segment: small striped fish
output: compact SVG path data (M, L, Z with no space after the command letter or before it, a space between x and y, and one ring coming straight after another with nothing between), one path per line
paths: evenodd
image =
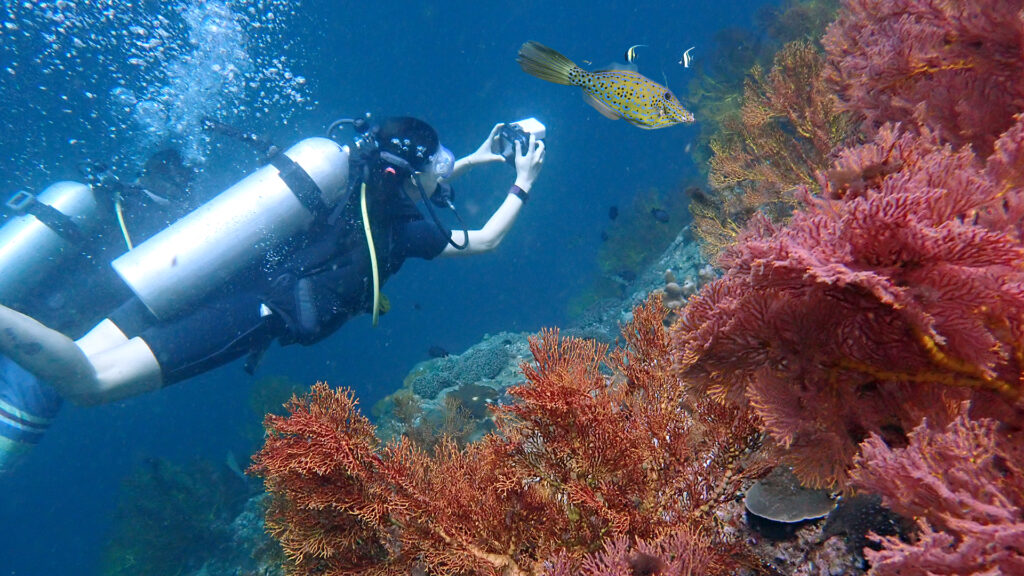
M517 60L525 72L547 81L560 84L580 86L584 93L584 99L602 114L611 119L623 118L632 124L644 129L656 129L694 121L693 115L681 106L674 94L667 88L632 70L611 70L591 72L582 69L557 51L535 42L526 42L519 50Z

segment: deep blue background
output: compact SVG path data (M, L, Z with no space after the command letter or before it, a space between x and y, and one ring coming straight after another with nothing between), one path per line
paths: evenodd
M329 119L369 111L379 115L406 114L422 117L437 128L444 143L459 156L475 150L494 123L535 115L548 126L546 166L517 225L496 253L479 258L409 263L385 289L394 307L376 329L362 316L316 347L271 350L257 376L281 374L308 385L319 379L356 388L365 408L398 386L410 368L434 343L458 353L488 333L531 330L567 322L567 302L594 278L600 230L612 204L626 205L635 192L653 187L670 189L695 170L684 149L698 134L695 126L648 131L605 119L581 100L579 89L549 84L523 74L515 61L516 50L525 39L546 43L580 63L585 59L599 65L621 59L625 47L643 42L641 70L660 82L662 71L682 99L692 72L674 64L684 49L695 44L698 59L716 31L733 26L749 26L758 2L665 1L620 3L568 2L366 2L306 0L288 20L290 43L281 43L296 72L306 76L315 105L293 111L288 125L280 125L272 114L247 119L248 128L267 133L283 144L321 133ZM15 476L0 481L0 574L94 574L121 479L140 458L155 456L185 462L197 454L221 462L230 450L243 458L248 447L241 431L254 418L247 405L253 382L236 364L157 393L95 409L66 406L53 428ZM42 77L20 93L0 93L5 132L0 138L0 195L25 185L34 189L68 176L72 160L119 145L96 137L93 151L65 152L69 138L80 138L84 124L64 113L55 92L98 80L81 58L60 77ZM502 199L515 174L504 165L481 168L455 184L465 220L479 227ZM207 166L211 180L232 181L252 168L249 157L232 166ZM33 151L31 160L11 152Z

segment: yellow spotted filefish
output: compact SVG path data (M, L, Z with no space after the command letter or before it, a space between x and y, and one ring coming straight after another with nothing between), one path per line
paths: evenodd
M666 87L651 80L632 70L610 70L590 72L582 69L560 53L539 43L530 41L522 45L518 52L517 61L526 73L550 82L581 87L586 101L606 117L613 119L623 118L632 124L644 129L656 129L694 121L694 115L681 106L674 94Z

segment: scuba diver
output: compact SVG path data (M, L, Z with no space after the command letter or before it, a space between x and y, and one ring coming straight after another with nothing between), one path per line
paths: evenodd
M0 353L10 359L8 386L51 385L62 398L81 404L105 403L158 389L244 357L250 374L270 343L310 345L330 335L355 314L371 313L375 322L385 306L379 287L410 258L428 259L487 252L497 247L516 220L541 170L545 153L542 132L509 136L509 125L497 124L477 151L457 161L428 124L415 118L398 117L373 125L364 119L332 123L327 138L306 138L284 152L268 147L268 164L110 263L133 296L78 340L10 307L0 304ZM516 178L503 202L480 230L449 230L437 216L433 207L452 207L450 181L477 165L505 161L515 166ZM330 138L337 129L350 125L358 132L351 144L342 145ZM0 466L5 445L0 433Z
M79 173L88 184L66 181L55 183L36 195L20 190L7 203L6 220L0 219L0 302L25 313L63 333L80 336L104 316L103 311L113 309L130 294L109 265L131 239L144 240L197 207L192 192L195 170L185 164L177 150L163 149L151 155L133 182L120 181L103 163L80 163ZM0 356L0 476L11 470L43 436L62 405L62 397L54 390L5 356ZM50 274L56 271L76 280L72 282L54 282ZM66 302L87 302L89 306L69 307Z

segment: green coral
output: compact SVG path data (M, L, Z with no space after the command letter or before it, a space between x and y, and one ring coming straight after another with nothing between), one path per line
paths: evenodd
M184 467L159 458L149 458L138 464L121 485L112 531L102 555L101 573L105 576L134 576L140 574L151 576L172 576L198 569L211 550L231 542L230 523L240 512L251 491L248 483L223 465L217 466L200 459Z

